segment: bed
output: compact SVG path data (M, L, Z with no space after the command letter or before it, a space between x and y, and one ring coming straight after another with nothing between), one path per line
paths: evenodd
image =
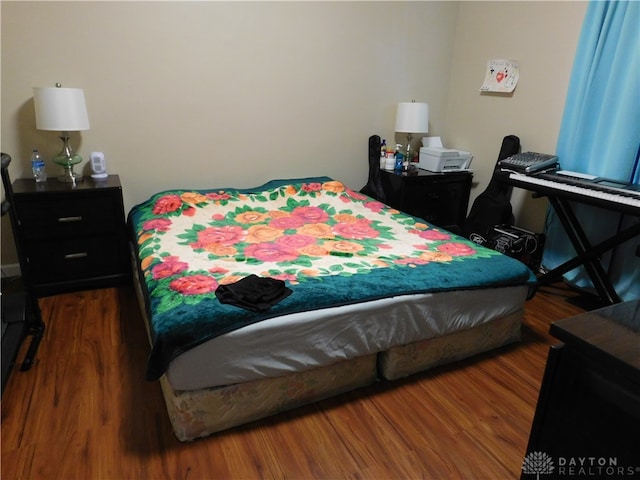
M132 233L132 255L136 289L151 345L146 374L147 380L160 382L174 433L185 442L382 380L393 380L520 340L522 307L535 286L535 275L522 263L386 206L328 177L274 180L253 189L172 190L157 193L131 210L127 219Z

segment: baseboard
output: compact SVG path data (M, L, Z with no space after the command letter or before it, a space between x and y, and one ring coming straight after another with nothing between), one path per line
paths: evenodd
M11 264L1 265L1 274L2 278L11 277L16 277L21 275L21 272L19 264L15 263L16 264Z

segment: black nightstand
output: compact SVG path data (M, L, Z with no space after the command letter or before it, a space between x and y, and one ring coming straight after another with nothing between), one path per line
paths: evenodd
M28 270L25 276L34 295L43 296L84 289L114 286L126 283L130 280L130 268L128 259L127 238L121 185L118 175L109 175L106 179L97 180L87 177L75 186L52 179L38 184L32 179L17 179L13 184L13 198L19 223L16 241L20 243L18 253L24 257L21 262Z
M469 171L438 173L420 169L415 169L407 172L397 173L392 171L380 170L382 187L386 197L385 202L389 205L411 215L421 218L430 223L447 229L459 232L463 225L466 217L473 174Z

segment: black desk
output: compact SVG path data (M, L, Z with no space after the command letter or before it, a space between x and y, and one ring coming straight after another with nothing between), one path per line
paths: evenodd
M617 202L611 199L605 199L573 191L567 191L555 186L532 184L512 177L509 172L496 172L496 179L510 185L532 191L538 196L547 196L576 252L576 256L543 275L538 280L538 285L546 285L558 282L564 274L581 265L584 266L600 298L607 304L613 304L621 301L602 266L600 259L603 254L630 239L640 234L640 221L635 223L605 240L595 245L591 244L579 222L571 206L571 201L594 206L608 210L640 217L640 207Z
M617 304L551 324L550 333L564 343L550 349L523 467L523 479L536 478L535 471L546 480L576 478L639 478L640 471L640 300Z

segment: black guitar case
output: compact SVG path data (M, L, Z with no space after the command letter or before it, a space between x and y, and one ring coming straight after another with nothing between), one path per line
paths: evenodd
M369 196L370 196L381 202L385 203L385 194L381 184L380 172L381 138L377 135L373 135L369 137L369 156L368 160L369 166L368 182L359 192Z
M513 225L514 219L510 199L512 187L496 180L495 172L499 169L498 162L520 151L520 138L514 135L507 135L503 140L492 178L487 187L474 201L464 225L463 232L464 236L473 240L472 236L477 235L486 238L495 225Z

